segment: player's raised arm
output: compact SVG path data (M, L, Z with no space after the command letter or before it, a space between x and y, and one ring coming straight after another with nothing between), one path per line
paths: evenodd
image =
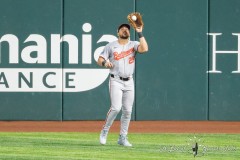
M148 45L146 40L145 37L144 37L142 32L143 28L142 26L138 28L136 28L136 31L138 35L140 44L138 48L138 52L141 53L147 52L148 50Z
M135 30L136 31L139 38L140 44L137 51L140 53L143 53L148 51L148 45L145 38L142 33L144 24L142 18L141 14L137 12L133 13L130 13L127 17L127 18L129 22Z

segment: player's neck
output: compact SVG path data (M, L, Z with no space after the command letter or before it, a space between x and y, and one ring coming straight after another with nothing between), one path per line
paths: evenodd
M118 41L118 42L120 45L124 45L128 43L129 41L129 39L123 39L119 38Z

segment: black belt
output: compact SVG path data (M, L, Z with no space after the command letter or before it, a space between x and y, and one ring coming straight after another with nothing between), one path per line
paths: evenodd
M125 81L126 81L130 80L130 77L126 78L125 78L118 76L120 80ZM116 77L112 74L109 75L113 78Z

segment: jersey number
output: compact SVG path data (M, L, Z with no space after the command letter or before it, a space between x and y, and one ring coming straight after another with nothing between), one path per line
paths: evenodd
M132 64L134 62L135 58L135 56L133 56L129 58L129 64Z

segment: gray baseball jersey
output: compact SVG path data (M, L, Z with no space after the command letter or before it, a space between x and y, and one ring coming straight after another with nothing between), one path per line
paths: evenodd
M132 76L133 72L134 74L135 64L135 57L137 49L139 45L139 42L137 41L130 41L125 45L120 45L117 40L112 42L106 45L103 51L100 55L102 57L106 60L108 60L113 64L113 68L110 69L110 74L116 75L124 78Z

